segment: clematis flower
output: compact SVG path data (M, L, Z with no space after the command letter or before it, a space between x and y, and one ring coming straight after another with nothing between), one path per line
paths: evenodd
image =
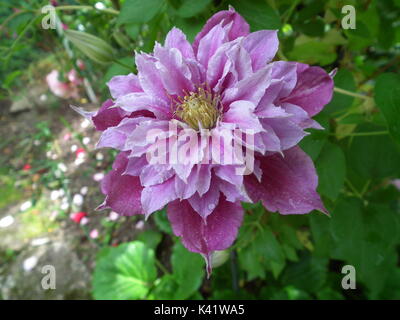
M248 23L233 9L217 13L209 19L191 45L182 32L175 27L169 32L163 45L156 43L152 54L137 53L135 59L138 73L114 77L108 84L112 98L106 101L97 112L87 112L73 107L93 122L97 130L103 131L97 148L107 147L119 150L111 171L102 179L101 188L106 197L98 209L110 209L122 215L144 214L146 218L167 205L167 214L175 235L179 236L187 249L201 254L206 260L208 273L211 272L212 252L229 248L235 239L243 218L241 201L254 202L261 201L269 211L284 214L304 214L314 210L326 211L316 190L318 178L312 161L297 145L306 134L308 128L323 129L313 118L332 99L333 79L323 69L295 62L273 61L279 45L276 30L263 30L250 33ZM216 161L231 152L231 144L239 144L238 150L253 156L253 163ZM174 148L181 150L189 145L192 153L180 153L179 161L172 161ZM180 133L194 131L196 139L188 142ZM166 163L154 162L156 149L167 159Z

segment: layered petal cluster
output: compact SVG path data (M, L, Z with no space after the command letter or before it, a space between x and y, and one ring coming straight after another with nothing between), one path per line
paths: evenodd
M174 28L168 33L164 45L156 44L152 54L137 53L135 59L138 73L114 77L108 84L112 97L95 113L80 112L92 120L96 128L103 132L97 147L109 147L120 151L111 170L103 180L101 188L106 197L99 209L109 208L122 215L143 214L147 216L167 206L167 213L175 234L180 237L188 250L202 254L211 269L211 255L213 251L227 249L233 242L243 218L241 201L254 202L261 201L268 210L285 214L303 214L315 209L326 211L316 190L318 180L312 160L296 145L307 133L306 128L323 129L312 118L331 100L333 89L333 82L330 75L320 68L294 62L273 61L279 45L276 30L263 30L250 33L248 23L231 8L212 16L191 45L180 29ZM240 145L236 150L245 151L247 161L226 161L232 158L232 145ZM195 133L188 136L188 130Z

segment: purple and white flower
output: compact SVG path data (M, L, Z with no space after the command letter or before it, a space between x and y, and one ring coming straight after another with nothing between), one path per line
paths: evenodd
M168 216L175 234L180 237L187 250L203 254L211 272L211 252L228 248L234 241L243 218L242 201L255 203L261 201L267 210L284 214L304 214L314 210L326 211L317 191L318 178L312 161L297 145L307 133L305 128L323 129L312 117L320 112L332 98L333 84L332 77L321 68L294 62L274 61L279 43L276 30L263 30L250 33L248 23L233 9L219 12L209 19L191 45L181 30L174 28L168 33L164 45L156 43L153 53L137 53L135 59L138 73L114 77L108 84L112 97L95 113L79 111L92 120L97 130L103 131L97 147L110 147L120 151L113 165L113 170L104 177L100 187L106 198L98 209L110 209L122 215L143 214L147 217L166 206ZM195 160L190 153L186 162L150 163L147 158L153 147L163 143L180 147L188 142L178 136L181 130L192 130L199 139L189 146L197 151ZM254 166L249 174L237 174L238 163L231 164L204 161L204 157L214 154L224 155L229 146L220 141L239 141L241 146L254 153ZM171 129L171 122L177 126L177 131ZM166 150L166 159L173 156Z

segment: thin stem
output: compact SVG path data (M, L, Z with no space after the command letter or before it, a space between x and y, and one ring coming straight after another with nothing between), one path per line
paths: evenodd
M368 180L364 186L361 192L362 197L368 190L368 188L371 182L371 180Z
M155 262L156 264L159 268L164 274L169 274L169 272L163 264L157 259L155 259Z
M364 95L363 95L356 93L343 89L336 87L334 87L334 91L344 95L346 95L362 99L369 100L367 99L372 99L371 97Z
M287 22L290 18L292 14L294 9L295 9L299 2L299 0L295 0L287 11L284 13L283 24L286 24Z
M349 137L366 136L370 136L385 135L390 133L387 131L374 131L372 132L358 132L347 134L341 137L344 137L342 138ZM329 133L329 135L333 136L337 136L337 134L335 133Z
M19 15L27 12L31 12L28 10L20 10L22 11L15 12L6 18L0 26L0 31L14 18Z
M375 131L373 132L360 132L352 133L348 135L345 136L368 136L385 135L390 133L387 131Z
M95 10L101 12L105 12L110 14L117 15L119 14L119 11L114 9L109 8L101 9L97 9L96 7L85 5L66 5L62 6L59 6L55 7L55 10L59 11L66 10L82 10L86 9L91 10Z
M9 51L6 57L5 58L5 64L9 63L8 62L8 60L13 52L14 49L17 44L22 38L24 35L29 29L36 21L36 18L32 18L29 23L25 25L25 26L18 36L14 41L9 49Z
M353 193L358 197L358 198L363 199L361 194L358 191L353 185L350 181L350 180L347 179L345 180L348 185Z
M239 288L238 282L239 283L238 279L237 262L237 256L236 251L234 248L230 253L230 263L231 271L232 283L232 287L234 292L238 292Z

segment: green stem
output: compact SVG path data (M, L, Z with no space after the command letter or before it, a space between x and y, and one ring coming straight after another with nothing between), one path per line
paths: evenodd
M375 131L373 132L359 132L353 133L346 135L346 137L349 136L368 136L385 135L390 133L387 131Z
M119 14L119 11L110 8L102 9L97 9L96 7L85 5L65 5L63 6L59 6L55 7L55 10L59 11L66 10L82 10L86 9L91 10L95 10L101 12L105 12L110 14L117 15Z
M350 180L347 179L345 180L348 185L353 193L359 198L362 199L362 196L358 191L353 185L350 181Z
M342 137L342 138L349 137L365 136L369 136L386 135L390 133L387 131L374 131L372 132L358 132L347 134L343 136ZM335 133L329 133L330 136L337 136L337 134Z
M27 12L31 12L28 10L22 10L18 12L15 12L6 18L0 26L0 31L14 18L19 15Z
M283 19L283 23L282 23L283 25L287 23L287 22L290 18L294 10L298 4L299 2L299 0L294 0L292 4L288 10L283 14L284 18Z
M29 23L25 25L25 26L18 36L14 41L9 49L9 51L6 57L5 58L5 64L9 63L8 62L8 60L12 54L14 49L17 44L22 38L24 35L29 29L35 23L37 18L32 18Z
M371 97L364 95L363 95L356 93L343 89L336 87L334 87L334 91L344 95L346 95L362 99L369 100L367 99L372 99Z
M163 264L157 259L155 259L155 262L156 264L159 268L164 274L169 274L169 272Z

